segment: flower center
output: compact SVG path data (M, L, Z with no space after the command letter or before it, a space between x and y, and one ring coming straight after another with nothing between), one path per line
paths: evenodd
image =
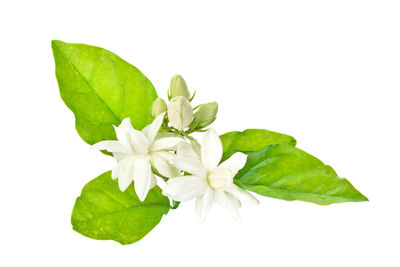
M221 168L216 168L208 173L207 180L209 186L215 190L223 190L225 189L232 184L233 177L232 176L231 172L225 169Z

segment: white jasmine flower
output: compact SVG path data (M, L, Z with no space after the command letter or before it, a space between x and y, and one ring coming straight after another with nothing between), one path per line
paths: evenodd
M119 189L124 192L133 180L136 193L141 201L145 199L149 190L153 188L156 184L156 179L151 169L152 165L161 175L168 177L174 177L179 175L179 171L170 162L176 155L167 151L176 150L177 145L183 140L181 138L172 136L165 133L157 134L162 124L165 112L156 117L153 122L140 131L133 128L129 118L125 118L115 130L118 141L113 141L109 140L99 142L93 145L94 148L100 150L106 150L112 153L117 162L116 166L112 171L112 179L118 178Z
M219 164L223 151L221 140L214 130L210 129L205 134L200 150L200 154L196 153L188 143L182 143L178 146L177 157L173 162L178 168L193 175L172 178L167 181L167 185L163 191L164 195L168 196L177 201L185 201L196 198L196 214L200 221L204 220L212 204L215 202L219 204L229 211L235 220L239 220L240 218L238 211L242 201L257 204L258 200L254 198L251 194L235 185L233 182L233 178L236 174L246 163L247 155L239 152L234 154L227 160Z
M181 131L186 128L191 124L193 117L193 110L187 98L186 98L182 96L179 96L175 97L169 102L168 107L168 117L169 121L174 128L180 131Z

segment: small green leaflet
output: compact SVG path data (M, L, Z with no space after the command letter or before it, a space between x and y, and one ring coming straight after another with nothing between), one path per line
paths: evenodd
M223 160L229 157L234 153L239 151L244 152L258 151L262 149L267 145L280 143L281 144L286 144L294 146L296 145L296 139L290 136L267 130L261 129L248 129L242 132L236 131L229 132L222 135L220 137L223 144Z
M287 200L300 200L314 203L324 205L335 203L368 201L368 199L352 186L350 182L343 178L339 177L331 167L326 165L318 159L295 147L285 144L274 144L266 147L260 151L254 152L244 152L249 155L245 166L235 177L235 182L243 188L257 193L264 196Z
M62 99L75 115L77 131L85 142L93 144L103 140L110 140L115 139L114 125L118 126L123 118L130 117L132 123L135 128L141 129L152 121L151 112L151 106L157 94L151 82L136 68L113 53L98 47L81 44L73 44L55 40L51 42L56 66L56 75Z
M84 186L80 197L77 198L72 214L71 222L74 230L85 236L95 239L104 240L114 240L122 244L131 244L141 239L159 223L163 215L168 213L170 207L168 198L162 195L160 188L157 186L150 191L144 202L139 201L132 183L125 192L121 192L118 186L117 180L112 180L110 171L94 179Z

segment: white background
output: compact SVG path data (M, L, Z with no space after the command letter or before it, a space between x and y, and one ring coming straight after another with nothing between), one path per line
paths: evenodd
M399 251L400 145L399 107L400 71L400 7L398 1L320 1L118 1L3 1L0 5L0 67L1 151L0 218L1 266L330 266L400 266ZM88 181L112 167L114 163L111 158L90 149L80 138L74 128L74 118L59 96L50 44L52 39L96 45L111 50L140 69L153 83L161 96L165 97L171 75L182 73L192 91L197 90L196 103L218 100L220 111L215 127L219 133L250 128L264 128L296 136L299 147L333 166L341 176L348 178L371 202L349 203L324 206L259 197L261 205L241 208L242 222L237 224L220 208L214 206L204 225L196 222L192 202L182 204L178 210L171 211L154 230L138 243L124 247L113 241L97 241L82 236L71 229L70 215L75 199Z

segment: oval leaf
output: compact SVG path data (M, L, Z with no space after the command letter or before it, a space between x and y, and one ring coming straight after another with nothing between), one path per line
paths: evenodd
M265 147L262 151L248 153L248 159L244 168L237 174L235 178L238 185L244 188L265 196L286 200L300 200L325 205L334 203L368 201L368 199L352 186L350 182L343 178L339 177L331 167L326 165L318 159L295 147L283 144L275 144Z
M52 46L56 67L56 75L62 99L75 115L77 132L89 145L104 140L116 139L113 125L118 126L123 118L130 117L132 123L135 128L141 129L152 121L151 112L151 106L157 94L151 82L136 68L116 55L102 48L81 44L72 44L54 40Z
M287 135L267 130L261 129L247 129L242 132L238 131L234 131L226 133L220 136L223 146L223 160L229 157L234 153L239 151L244 152L258 151L271 144L286 144L294 146L296 145L296 141L294 137Z
M163 215L168 213L170 207L168 198L162 195L160 188L157 186L149 192L144 202L139 201L132 183L124 193L120 191L116 180L112 180L111 176L111 172L106 172L85 185L82 191L81 196L77 198L72 214L71 222L74 230L85 236L95 239L104 240L114 240L122 244L131 244L141 239L159 223Z

